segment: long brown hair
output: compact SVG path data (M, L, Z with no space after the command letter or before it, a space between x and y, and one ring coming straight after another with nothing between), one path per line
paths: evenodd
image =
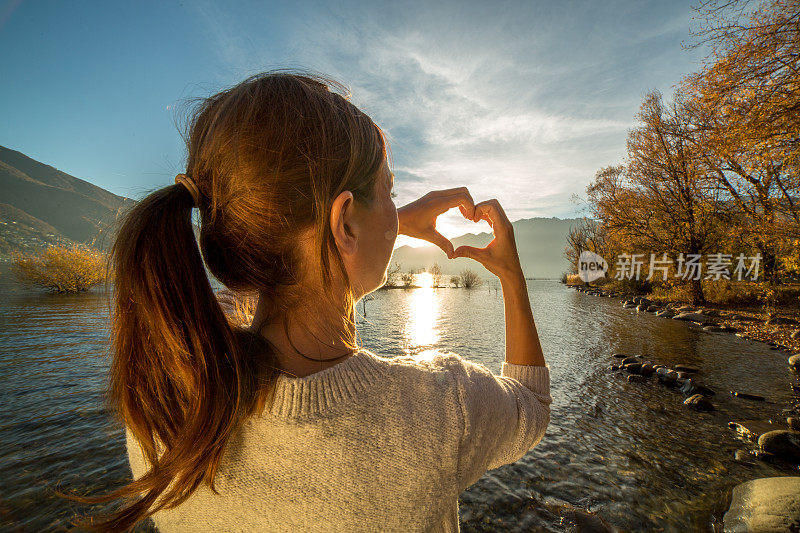
M150 467L144 476L106 495L80 499L88 503L124 502L111 513L85 525L100 530L125 530L161 509L181 505L202 483L214 489L214 480L226 443L245 418L264 408L270 400L277 374L275 354L269 342L258 334L234 325L224 312L210 284L204 266L231 291L267 296L271 309L270 317L283 316L297 302L301 268L296 239L301 231L312 230L318 241L319 270L323 287L330 287L335 265L350 289L350 284L328 222L332 200L341 192L349 189L359 202L371 203L386 150L384 135L369 117L351 103L345 86L319 75L279 70L255 75L233 87L198 102L185 131L188 154L185 172L199 187L200 245L198 249L191 219L193 197L183 185L177 183L151 193L132 208L123 219L110 255L115 277L112 323L113 362L111 369L110 400L142 448ZM344 320L352 320L352 288L340 303Z

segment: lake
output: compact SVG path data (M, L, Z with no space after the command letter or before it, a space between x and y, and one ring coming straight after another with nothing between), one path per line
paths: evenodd
M733 485L759 477L798 474L786 465L759 462L752 467L733 460L736 449L753 447L726 426L730 420L777 419L797 399L789 386L796 378L789 372L784 352L728 334L708 333L690 324L622 308L618 299L592 297L572 290L555 281L528 280L529 296L545 356L551 369L552 403L551 423L542 442L518 462L489 472L460 496L462 531L571 530L561 518L573 508L588 509L624 530L711 531L718 527ZM13 289L4 270L0 318L0 529L8 532L64 529L73 511L69 504L52 493L57 487L102 492L129 476L122 431L110 418L102 398L109 358L106 294L56 295ZM357 304L362 345L382 356L408 354L424 358L438 350L457 353L499 374L504 355L503 296L495 284L472 289L433 288L378 290L371 300ZM635 384L610 371L612 352L642 354L657 363L696 365L702 382L716 390L714 413L699 413L683 406L684 395L654 382ZM731 388L766 396L768 402L754 402L730 396Z

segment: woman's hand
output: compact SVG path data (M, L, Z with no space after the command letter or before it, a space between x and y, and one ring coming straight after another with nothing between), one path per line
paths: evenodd
M454 258L454 252L452 243L437 231L435 226L437 217L451 208L458 206L465 217L471 219L475 212L475 206L472 198L466 186L452 189L433 191L413 202L397 209L399 224L398 233L428 241L438 246L446 253L448 258Z
M473 212L461 210L463 216L475 222L486 220L492 228L494 238L485 248L478 248L470 246L460 246L454 250L453 257L467 257L477 261L502 280L510 276L519 276L522 272L514 235L513 227L500 204L495 198L476 204Z

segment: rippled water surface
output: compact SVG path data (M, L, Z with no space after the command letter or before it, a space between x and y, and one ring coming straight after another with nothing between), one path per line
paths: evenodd
M623 530L712 530L724 511L730 489L740 482L758 477L798 474L787 465L762 463L750 467L733 461L736 449L750 446L726 426L731 419L776 419L794 401L789 384L795 379L788 370L785 353L732 335L705 332L688 324L622 309L618 300L576 293L553 281L528 281L529 292L541 341L551 372L553 404L551 422L544 440L520 461L491 471L461 495L462 530L569 530L560 516L573 507L592 511ZM60 487L96 492L119 484L129 475L122 434L103 406L103 391L108 363L108 315L103 292L69 296L14 291L4 286L0 316L0 530L19 531L53 530L64 527L74 511L52 491ZM359 304L359 329L364 346L385 357L407 353L426 358L435 350L456 352L499 373L504 352L503 294L486 286L474 290L448 289L385 290L373 294L373 299ZM612 351L639 354L662 364L688 363L699 367L701 381L717 390L714 413L698 413L685 408L681 392L665 389L653 381L636 385L609 371ZM729 394L730 388L765 395L769 401L764 403L736 399Z

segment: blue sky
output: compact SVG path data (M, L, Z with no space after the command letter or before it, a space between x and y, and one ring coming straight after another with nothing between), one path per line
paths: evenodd
M208 95L253 73L272 68L308 68L334 77L350 87L353 102L370 115L389 137L398 207L431 190L467 185L476 201L497 197L512 220L537 216L566 218L581 214L582 205L573 201L600 167L623 161L626 135L646 91L659 88L667 97L683 76L699 68L703 50L686 51L680 44L691 42L692 1L368 2L85 2L0 0L0 143L120 195L136 198L171 183L184 164L185 152L175 125L177 108L185 98ZM447 236L488 230L488 226L468 223L454 210L439 218L439 229Z

